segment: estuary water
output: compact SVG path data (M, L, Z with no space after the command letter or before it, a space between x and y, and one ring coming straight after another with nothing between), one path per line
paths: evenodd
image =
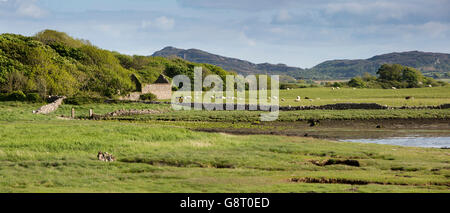
M450 148L450 137L416 137L412 136L410 137L394 137L390 138L362 139L349 139L341 140L339 141L352 142L370 143L381 144L395 145L404 146L418 147L435 148Z

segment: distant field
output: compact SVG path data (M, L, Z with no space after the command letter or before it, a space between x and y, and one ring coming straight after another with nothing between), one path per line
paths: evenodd
M332 90L332 88L310 88L290 90L280 90L280 97L285 98L286 102L280 102L281 105L318 105L338 103L377 103L382 105L395 106L413 106L438 105L446 103L450 103L450 86L445 87L427 88L397 89L399 90L387 89L362 89L342 88L339 90ZM300 96L303 100L300 102L295 102L296 96ZM414 97L414 99L408 100L404 98L408 96ZM304 100L305 97L308 97L314 101Z
M387 89L363 89L343 88L334 90L328 87L307 88L287 90L280 90L279 94L276 98L280 105L285 106L289 105L294 106L322 105L340 103L374 103L391 106L433 106L450 103L450 86L445 87L425 88L397 89L399 90ZM249 101L249 94L247 90L245 95L247 104ZM269 89L268 94L272 99L266 101L274 101L273 95L271 95ZM296 103L297 96L301 96L301 101ZM412 99L406 100L407 96L413 97ZM214 102L215 99L208 99L208 101ZM192 99L190 101L194 102L199 100ZM307 96L309 100L305 99ZM192 93L190 96L194 96ZM224 102L227 100L221 100Z

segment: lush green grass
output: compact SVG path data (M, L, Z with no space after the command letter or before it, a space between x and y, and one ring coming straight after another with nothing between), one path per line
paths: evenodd
M364 120L373 119L417 119L421 118L434 119L446 119L450 118L450 109L427 109L419 110L404 109L400 110L312 110L290 111L280 111L277 121L294 121L314 119L324 119L339 120L343 119L347 120L354 119ZM165 109L158 104L159 110L164 113L156 114L121 116L108 118L108 119L119 120L150 121L192 121L215 122L255 122L260 120L260 115L268 112L254 111L201 111L193 110L175 111L170 109L170 106L166 105ZM74 106L65 106L65 108L57 111L56 114L59 114L69 116L71 111L68 109ZM80 106L80 110L85 111L82 115L87 115L88 109ZM151 106L150 104L149 108L156 108L156 106ZM104 108L100 104L99 109ZM93 105L94 111L98 111Z
M0 150L0 192L7 192L306 192L310 191L325 192L348 192L353 187L348 184L313 184L288 182L290 178L303 177L321 177L351 180L360 180L379 183L357 186L357 192L449 192L449 173L448 150L428 149L334 142L304 138L277 136L239 136L194 132L181 128L173 128L157 125L94 121L53 120L45 121L2 123ZM309 160L323 160L328 158L345 159L357 159L362 167L355 167L343 165L319 166L312 164ZM117 157L118 162L108 163L96 161L96 153L100 150L112 153Z
M280 97L285 98L286 102L280 102L281 105L319 105L339 103L377 103L382 105L395 106L402 106L406 105L411 106L438 105L448 103L450 103L450 86L445 87L425 88L397 89L398 90L387 89L364 89L342 88L339 90L332 90L332 88L310 88L290 90L284 90L280 91ZM303 100L300 102L295 102L296 96L300 96ZM409 101L404 98L410 96L415 98ZM313 101L304 100L305 96L311 98Z
M336 142L307 138L262 135L240 136L216 133L195 132L166 123L135 123L111 121L64 120L57 118L58 112L66 113L73 106L63 106L57 113L47 116L31 114L31 110L38 106L11 102L0 103L0 192L311 192L369 192L449 192L449 150L401 147L380 145ZM337 179L343 181L365 181L373 184L353 186L348 184L319 184L290 182L290 178L305 178L303 177ZM342 165L319 166L312 164L311 160L331 159L357 159L362 167ZM162 106L137 104L133 105L119 105L78 106L84 110L94 107L97 112L107 112L120 108L138 108L148 106L157 108ZM107 163L96 160L96 153L101 150L112 153L118 158L117 162Z

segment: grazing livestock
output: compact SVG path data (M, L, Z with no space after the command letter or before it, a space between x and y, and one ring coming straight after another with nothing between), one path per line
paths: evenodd
M398 89L396 87L392 87L393 91L394 90Z
M414 99L414 97L410 96L405 97L406 100Z
M108 153L109 152L104 152L104 153L101 151L99 151L97 156L98 160L102 161L111 162L115 161L116 159L113 155Z
M431 86L433 85L428 85L429 88L433 87Z
M284 102L286 100L283 98L281 98L281 101Z
M301 97L299 96L297 96L297 100L296 98L295 102L300 102L301 101Z

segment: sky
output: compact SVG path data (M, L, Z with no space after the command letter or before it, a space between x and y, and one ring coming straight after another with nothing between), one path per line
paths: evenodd
M326 60L337 59L362 59L385 53L417 50L421 51L450 53L450 0L317 0L313 1L297 0L109 0L0 0L0 33L16 33L30 36L45 29L51 29L65 32L74 37L88 40L98 47L127 54L149 55L167 46L171 46L185 49L194 48L221 55L250 61L256 63L280 63L305 68L309 68Z

